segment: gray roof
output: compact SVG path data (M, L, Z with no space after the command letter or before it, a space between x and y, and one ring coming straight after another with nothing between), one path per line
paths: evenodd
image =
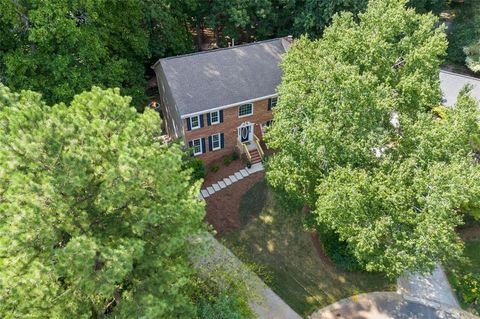
M480 79L479 79L464 75L450 72L442 70L440 73L440 83L441 89L443 94L444 104L448 106L452 106L456 103L457 97L460 91L467 85L471 85L472 87L471 96L475 98L480 101Z
M276 93L276 88L280 83L282 74L279 64L288 47L288 42L281 38L225 48L161 59L152 67L159 73L158 63L160 64L180 115L184 115L204 111L211 109L271 95Z

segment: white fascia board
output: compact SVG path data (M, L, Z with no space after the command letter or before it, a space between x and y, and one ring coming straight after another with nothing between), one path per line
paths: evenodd
M199 115L215 111L226 109L231 107L238 106L244 104L251 103L262 100L274 97L276 97L279 95L276 93L274 94L273 94L248 100L243 101L231 104L218 107L205 110L197 112L186 114L181 116L181 119L185 119L190 117Z

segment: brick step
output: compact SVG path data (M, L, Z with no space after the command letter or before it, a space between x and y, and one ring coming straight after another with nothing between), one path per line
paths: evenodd
M252 150L251 152L250 150L251 160L252 164L260 163L262 159L261 158L259 152L256 150Z

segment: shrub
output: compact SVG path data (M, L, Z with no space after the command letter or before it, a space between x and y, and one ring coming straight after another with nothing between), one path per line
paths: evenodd
M461 298L461 300L469 306L470 310L476 314L480 314L480 273L470 273L472 272L465 273L461 271L457 270L452 270L452 283L457 293Z
M466 56L465 62L468 68L472 71L476 73L480 72L480 42L471 45L463 48L463 50Z
M232 161L238 160L239 158L239 154L238 156L237 152L234 152L229 155L225 156L223 159L223 164L226 166L230 165Z
M340 240L338 235L333 231L325 226L318 226L317 229L319 236L321 242L326 253L335 264L341 268L348 271L360 271L365 269L362 266L351 252L346 242Z
M213 164L211 167L211 171L213 172L217 172L219 169L219 165L217 164Z
M243 301L239 296L233 295L221 294L212 300L204 298L198 304L197 308L197 312L198 318L203 319L239 319L252 318L254 317L252 312L249 308L246 302Z
M192 173L191 175L194 180L198 180L204 178L206 174L206 171L205 166L202 160L198 158L192 158L185 161L185 168L188 169L192 169Z
M223 163L225 166L229 166L231 164L232 160L233 160L232 155L228 155L223 158Z

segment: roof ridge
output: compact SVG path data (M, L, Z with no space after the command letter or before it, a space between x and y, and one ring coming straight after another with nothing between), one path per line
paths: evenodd
M183 54L167 57L161 58L155 62L152 67L153 69L160 61L169 60L191 56L205 54L234 49L241 47L245 47L259 44L277 41L282 39L284 37L279 37L277 38L270 39L264 40L251 42L233 46L221 48L212 49Z

